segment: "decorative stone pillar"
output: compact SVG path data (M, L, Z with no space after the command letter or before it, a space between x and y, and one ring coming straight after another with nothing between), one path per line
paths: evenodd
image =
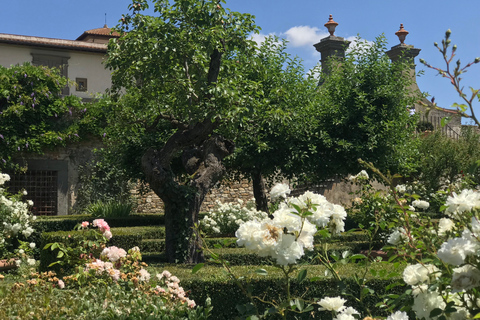
M313 45L317 51L321 53L321 58L322 72L328 73L327 66L327 62L330 57L336 57L342 59L345 57L345 51L348 47L351 42L344 39L345 38L335 36L334 33L336 27L338 23L334 21L332 15L329 16L329 21L324 25L328 30L330 34L328 37L321 39L319 43Z
M401 43L395 46L394 46L388 51L386 53L393 62L399 61L399 59L404 59L411 61L413 72L415 69L414 58L420 53L421 49L416 48L412 45L408 45L404 43L406 36L410 33L405 30L403 24L400 25L400 30L395 33L398 37Z
M400 24L400 28L395 34L399 37L400 44L393 46L390 51L385 52L392 62L403 61L409 62L410 69L406 71L411 78L411 83L409 87L412 93L416 94L420 94L420 90L417 84L416 79L415 64L414 60L416 56L420 53L421 49L416 48L412 45L408 45L404 43L406 37L409 33L406 29L405 31L403 24ZM421 104L429 103L428 99L422 98L422 103L418 103L410 107L413 111L413 107L415 108L415 112L423 111Z

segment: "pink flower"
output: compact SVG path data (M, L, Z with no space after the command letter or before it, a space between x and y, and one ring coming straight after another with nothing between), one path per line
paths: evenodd
M65 285L63 281L62 280L58 280L58 285L60 289L64 289L65 287Z
M87 221L85 221L81 223L81 227L83 228L87 228L89 224L89 222Z
M197 305L196 304L194 300L191 300L187 298L187 301L186 299L188 307L193 308Z
M107 222L104 221L104 219L95 219L92 224L94 227L98 227L101 233L103 233L110 230L110 228Z

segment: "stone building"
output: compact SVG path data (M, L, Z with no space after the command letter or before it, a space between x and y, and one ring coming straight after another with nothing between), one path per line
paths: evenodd
M27 62L38 65L58 68L64 76L72 80L73 84L64 88L62 94L67 95L76 95L86 102L94 99L96 95L104 93L111 85L111 76L110 71L105 69L103 65L107 50L106 44L110 38L120 36L105 25L104 27L86 31L75 40L69 40L7 34L0 33L0 65L6 67ZM100 145L100 141L89 141L65 148L61 148L43 155L31 156L27 159L28 170L25 174L13 176L10 186L16 189L28 189L29 197L34 203L33 213L40 215L67 215L75 202L78 177L78 167L86 162L90 157L92 148Z

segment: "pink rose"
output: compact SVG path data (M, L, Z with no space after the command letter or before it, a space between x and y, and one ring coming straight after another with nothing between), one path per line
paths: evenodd
M89 224L89 222L87 221L85 221L81 223L81 227L83 228L87 228Z

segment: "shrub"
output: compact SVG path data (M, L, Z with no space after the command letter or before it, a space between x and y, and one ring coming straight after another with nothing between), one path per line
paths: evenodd
M417 125L417 132L434 131L434 127L432 123L428 121L420 121Z
M79 167L79 173L80 181L77 199L74 210L79 213L86 209L92 210L91 206L98 207L100 203L108 203L117 202L125 204L131 204L132 210L136 200L132 196L131 191L134 185L129 179L125 170L121 169L116 162L118 156L108 149L95 149L93 155L93 159L89 161L86 165Z
M200 223L203 231L210 235L233 235L239 227L239 225L247 221L254 220L261 220L267 218L267 213L255 209L255 202L249 202L243 207L243 201L239 199L237 203L226 203L224 204L217 200L215 207L202 219Z
M1 188L5 182L10 180L10 175L0 173L0 258L10 258L16 249L18 249L20 243L19 240L29 238L34 231L32 224L36 217L31 215L28 208L33 204L30 200L26 202L22 201L22 195L28 195L26 191L15 195L11 195Z
M93 217L101 217L106 218L119 217L123 217L127 216L131 214L133 210L133 203L129 202L117 201L113 200L107 201L103 201L99 200L86 206L85 212Z

